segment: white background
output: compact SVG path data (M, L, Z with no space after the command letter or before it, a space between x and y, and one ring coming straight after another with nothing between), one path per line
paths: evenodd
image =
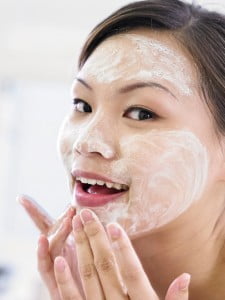
M87 0L81 1L63 0L0 0L0 239L0 268L5 267L11 270L10 276L4 279L0 274L0 300L26 300L47 299L42 288L36 268L36 262L35 255L38 232L22 209L15 201L16 195L20 193L29 194L37 200L56 218L71 200L67 187L65 173L56 153L56 142L58 129L64 116L71 106L70 91L70 85L76 73L76 63L80 48L87 35L94 26L114 10L129 2L124 0L105 1L101 0ZM197 1L201 4L219 11L225 11L225 5L222 0L210 1Z

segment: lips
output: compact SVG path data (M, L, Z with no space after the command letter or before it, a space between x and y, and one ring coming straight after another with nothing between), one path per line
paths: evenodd
M110 202L115 201L127 192L128 186L122 183L118 183L114 182L110 179L105 177L98 174L91 173L82 171L72 171L72 176L76 179L73 196L74 200L78 205L91 207L102 206Z

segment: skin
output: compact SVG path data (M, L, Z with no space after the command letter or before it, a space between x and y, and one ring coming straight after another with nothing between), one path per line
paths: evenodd
M179 216L201 193L208 170L208 159L204 146L192 132L185 131L186 126L192 122L192 118L188 117L186 124L180 118L186 115L180 113L184 107L180 108L182 101L186 104L195 92L195 84L193 79L195 72L185 56L180 54L177 50L170 47L170 43L162 43L160 40L133 33L115 36L110 38L98 47L85 64L78 74L72 93L74 98L84 99L93 110L93 114L82 113L84 101L77 104L76 109L64 122L59 139L61 154L69 174L72 167L106 175L115 182L129 184L129 191L115 203L110 203L102 207L94 209L101 221L105 224L109 222L116 221L123 225L130 237L135 238L167 223ZM138 109L128 110L133 106L145 108L157 114L147 121L138 122ZM140 82L155 82L156 86L140 86ZM138 82L139 86L135 88L126 88ZM188 195L191 189L197 191L192 195ZM75 184L71 177L71 190ZM80 206L74 203L79 212ZM120 131L119 137L113 136ZM107 118L109 126L105 123ZM88 155L93 153L101 155ZM170 200L165 196L169 194ZM163 88L158 85L163 84ZM163 189L158 188L163 185Z
M163 84L171 93L159 89L147 87L135 90L125 95L118 94L118 90L127 85L126 76L109 82L105 82L98 79L83 68L79 74L91 89L86 86L79 81L75 82L73 88L73 96L83 99L96 109L90 116L72 111L65 121L61 130L60 139L60 149L68 174L71 190L73 189L74 181L70 174L72 165L90 171L102 173L107 169L113 170L112 166L121 160L126 162L129 173L125 178L130 187L129 193L121 199L121 203L132 203L138 204L138 197L149 200L150 190L144 193L135 186L135 176L144 177L148 173L140 167L142 162L141 147L149 133L155 130L162 133L172 131L181 132L188 131L200 142L200 149L206 149L207 157L207 172L202 173L206 177L204 181L204 188L199 190L183 210L183 202L176 201L177 209L172 211L166 223L156 224L144 234L133 235L132 244L126 248L135 250L154 291L160 299L164 299L171 283L177 276L185 272L190 273L192 277L190 288L190 299L221 299L225 298L224 279L224 212L225 176L224 171L223 140L218 140L211 116L200 95L198 87L198 79L194 64L188 54L172 37L167 34L152 32L148 30L140 30L132 32L150 40L157 40L168 47L185 61L182 70L191 80L191 93L184 93L174 83L163 78L157 78L157 83ZM158 119L139 122L129 117L120 117L126 108L133 105L145 107L159 115ZM137 153L131 153L132 158L136 158L137 162L131 169L126 149L123 145L125 139L129 140L135 134L144 136L138 147L134 147ZM56 255L52 255L51 266L55 260L55 277L53 270L45 283L53 280L54 284L48 284L49 290L58 288L62 293L60 285L60 275L58 278ZM46 255L48 248L47 240L43 237L39 244L44 246L43 256L39 256L39 262L47 260ZM165 197L172 196L176 198L176 189L170 193L159 196L160 205L165 203ZM127 53L132 52L133 48L128 39L124 39L123 43ZM182 158L182 152L178 151L178 155L184 162L186 158L190 166L192 151ZM75 292L73 280L69 276L69 268L66 264L67 280ZM63 238L58 237L54 240L63 248L65 240L65 233ZM99 54L97 48L87 63L91 64ZM91 238L84 223L83 230L91 245ZM160 57L147 57L152 63L156 64ZM119 172L114 170L110 175L118 180ZM94 253L93 261L99 249L90 247ZM115 42L124 37L113 37L110 42ZM136 69L131 65L128 73L135 73ZM107 242L101 228L102 238L106 240L102 243L107 247ZM43 277L46 273L46 269L39 267ZM86 259L78 256L78 264ZM159 182L158 188L162 190L163 182ZM107 40L101 46L108 48ZM169 143L162 147L163 154ZM121 269L121 263L117 256L117 263ZM101 284L108 281L100 277ZM77 232L72 231L76 240ZM116 277L114 272L109 280ZM148 283L145 288L150 292ZM163 62L160 68L166 68ZM105 119L109 120L107 124L103 123ZM104 294L113 292L105 291L103 286ZM199 168L205 167L202 162ZM132 216L132 208L128 213ZM174 100L172 94L179 100ZM99 137L100 143L95 142ZM172 164L176 156L171 159ZM135 262L135 255L131 258Z
M74 216L75 212L74 208L70 207L60 216L56 222L31 198L23 195L18 198L18 202L24 207L31 218L42 233L39 239L38 248L38 268L43 280L48 288L52 300L61 300L72 299L76 300L89 299L93 299L94 294L96 299L144 299L160 300L159 299L149 281L125 231L117 224L110 223L107 227L107 233L96 215L91 210L82 210L81 214ZM172 282L167 292L165 300L188 300L188 288L190 281L190 275L184 273ZM68 241L74 238L76 248ZM73 230L71 235L71 222L73 226Z
M155 230L170 222L185 211L199 196L204 188L207 172L208 163L206 151L199 142L190 132L184 131L165 131L153 130L144 134L136 134L129 138L127 137L121 145L124 156L122 159L117 159L116 164L111 168L115 174L119 163L122 175L127 168L127 174L136 174L132 178L129 191L126 195L115 202L94 209L103 224L115 221L119 222L127 232L132 239L148 234L150 230ZM142 149L140 157L136 154ZM163 185L163 189L158 188ZM167 195L170 195L169 200Z

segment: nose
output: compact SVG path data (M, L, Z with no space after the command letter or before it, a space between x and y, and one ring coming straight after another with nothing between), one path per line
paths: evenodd
M113 136L113 130L103 122L96 124L90 124L84 128L81 128L77 137L73 145L73 152L76 152L84 156L99 155L107 159L113 159L116 155L115 142Z

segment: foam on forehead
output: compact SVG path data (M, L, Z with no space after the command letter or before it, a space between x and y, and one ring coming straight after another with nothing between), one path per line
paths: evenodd
M189 60L184 56L164 42L143 35L130 33L120 34L109 38L101 44L98 47L89 58L77 76L87 75L86 76L94 77L99 83L110 83L119 79L130 80L144 80L144 81L157 79L167 81L176 87L181 94L187 96L192 95L192 80Z

